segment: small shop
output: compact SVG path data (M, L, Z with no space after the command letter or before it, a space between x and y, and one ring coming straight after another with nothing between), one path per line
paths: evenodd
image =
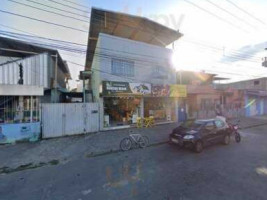
M102 93L104 112L104 127L108 127L129 126L136 123L138 117L143 117L143 97L151 94L151 84L143 83L116 82L104 81L102 84Z
M0 85L0 144L13 143L19 141L35 141L39 139L41 131L40 120L40 98L43 94L43 88L34 86L14 85Z
M119 127L123 127L130 126L137 123L137 119L140 118L144 119L145 118L153 117L156 123L160 123L176 121L178 116L177 107L179 98L183 98L187 95L186 91L186 87L182 85L153 85L145 83L137 83L119 82L104 81L102 84L102 91L101 95L103 102L103 128Z
M153 116L156 122L157 123L166 122L177 121L177 110L179 98L183 98L187 96L186 89L187 88L183 85L152 85L152 92L151 97L145 97L144 100L144 117L149 117Z

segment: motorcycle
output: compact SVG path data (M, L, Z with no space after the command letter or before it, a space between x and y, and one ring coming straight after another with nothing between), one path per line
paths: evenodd
M231 131L231 134L232 132L235 136L235 139L236 143L240 143L241 141L241 136L238 130L240 129L240 126L237 124L241 121L240 120L235 124L233 124L228 122L228 125Z

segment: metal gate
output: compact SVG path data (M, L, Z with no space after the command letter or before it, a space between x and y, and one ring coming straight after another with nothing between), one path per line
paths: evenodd
M42 104L42 138L48 138L59 137L71 135L76 135L84 133L88 133L95 132L99 131L99 107L98 103L68 103L70 104L64 103L53 103L49 104Z

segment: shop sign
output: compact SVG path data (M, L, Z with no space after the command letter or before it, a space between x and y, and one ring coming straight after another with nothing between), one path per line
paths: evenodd
M118 82L104 81L103 84L103 95L107 95L122 94L126 94L145 95L150 95L151 93L151 84L143 83L134 83L122 82Z
M187 97L187 90L185 85L153 85L152 90L152 96L157 97Z
M186 85L170 85L170 95L168 96L173 97L187 97L187 92Z
M169 97L169 93L170 89L169 85L153 85L152 90L152 96L157 97Z

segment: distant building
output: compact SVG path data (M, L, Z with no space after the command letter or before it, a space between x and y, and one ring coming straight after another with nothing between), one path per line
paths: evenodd
M246 116L251 116L262 115L267 114L267 78L258 78L260 79L255 79L242 81L226 84L217 85L216 88L225 90L234 89L239 90L240 92L239 96L240 96L242 92L244 96L244 107L246 114Z
M217 77L217 75L203 72L183 71L179 71L177 74L177 83L186 85L187 89L187 98L183 100L186 107L186 112L189 118L205 118L214 117L216 109L222 108L224 103L223 98L222 91L216 90L214 86L214 81L225 80L225 78Z

